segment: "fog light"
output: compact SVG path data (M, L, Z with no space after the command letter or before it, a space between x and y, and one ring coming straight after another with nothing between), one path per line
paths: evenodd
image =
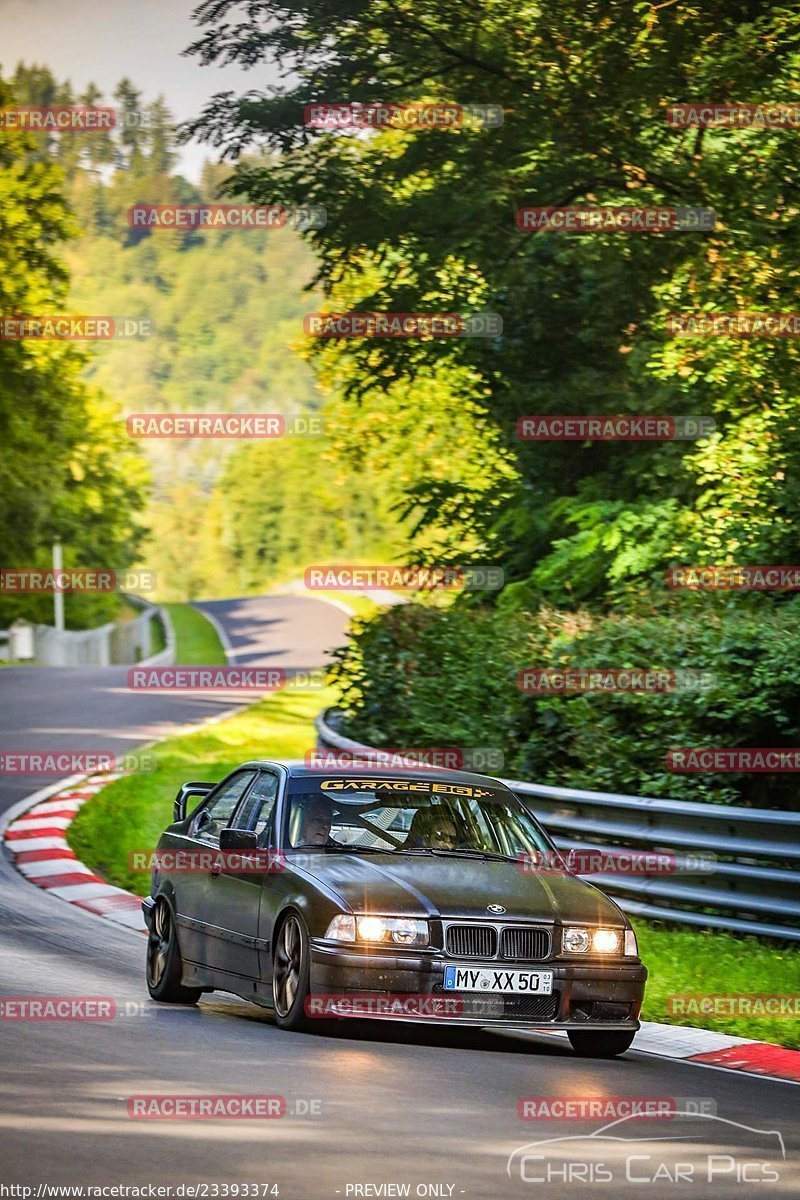
M618 951L620 943L620 938L618 933L614 930L602 929L598 929L594 931L592 939L593 949L599 953L614 953Z

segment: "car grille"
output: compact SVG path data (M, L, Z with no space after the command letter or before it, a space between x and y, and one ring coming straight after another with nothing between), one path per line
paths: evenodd
M446 948L448 953L457 957L474 958L494 958L497 953L497 930L491 926L481 925L450 925L446 932Z
M500 955L502 959L532 962L545 960L549 957L550 949L550 935L548 929L533 927L521 927L517 928L504 928L501 934Z
M459 1017L478 1021L483 1020L524 1020L553 1021L557 1015L561 993L555 992L550 995L534 996L491 994L473 995L444 990L441 985L435 985L432 992L461 1000L462 1006Z
M549 958L551 951L551 935L549 929L535 926L507 927L498 928L482 924L451 924L445 930L445 949L449 955L460 958L489 959L523 962L540 962Z

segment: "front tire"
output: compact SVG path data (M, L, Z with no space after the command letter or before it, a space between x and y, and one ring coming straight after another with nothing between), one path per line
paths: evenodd
M189 1005L196 1004L201 994L201 988L186 987L181 983L183 967L174 920L169 904L163 899L158 899L153 912L153 927L148 936L146 968L147 986L151 998L159 1002Z
M607 1058L612 1058L623 1053L629 1049L635 1037L635 1031L568 1030L568 1037L576 1054L586 1057Z
M283 1029L299 1031L310 1029L310 1022L305 1011L305 1003L309 993L310 949L308 933L302 918L297 913L290 913L280 927L275 941L273 953L272 990L276 1024Z

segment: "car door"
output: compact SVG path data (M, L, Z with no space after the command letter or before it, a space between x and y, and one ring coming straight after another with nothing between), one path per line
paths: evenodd
M239 806L258 774L256 768L235 772L221 783L198 808L192 818L187 835L176 848L186 851L187 869L175 873L173 883L180 941L183 955L189 961L210 967L223 962L223 928L217 908L215 883L218 873L216 859L219 852L219 835L221 830L229 826Z
M272 958L272 940L276 918L284 908L287 894L296 894L298 881L298 856L285 853L291 849L289 841L284 841L289 801L288 788L285 781L280 788L273 812L270 830L262 834L266 846L272 849L284 868L264 875L260 906L258 932L258 952L260 979L258 990L262 997L271 1003Z
M256 832L258 839L259 853L248 858L247 852L230 852L222 856L222 868L217 875L212 872L208 892L218 924L224 931L224 935L214 947L214 965L216 969L254 981L258 978L258 926L262 887L269 872L264 864L269 860L265 853L272 841L272 823L282 775L278 770L263 768L250 788L231 822L231 828Z

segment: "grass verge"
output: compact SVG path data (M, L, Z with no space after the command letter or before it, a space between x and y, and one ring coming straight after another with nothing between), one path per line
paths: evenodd
M343 594L331 591L313 592L315 598L326 599L338 599L351 611L352 615L365 619L369 619L387 607L378 603L369 597L364 595L348 593Z
M796 949L785 948L750 937L706 931L669 928L634 920L641 956L649 970L642 1019L677 1025L692 1025L754 1040L772 1042L800 1050L800 1017L708 1017L686 1009L683 1015L670 1013L669 997L692 995L800 996L800 956Z
M172 805L180 784L190 779L219 780L240 763L253 758L301 758L316 744L312 721L325 705L332 703L332 692L278 692L219 722L166 740L154 748L155 769L148 773L125 777L108 785L99 796L84 805L67 831L67 841L79 858L113 884L141 895L149 894L150 874L133 871L128 863L131 851L153 850L163 830L172 820Z
M225 665L227 661L224 650L214 626L203 613L187 604L181 603L170 603L161 605L167 612L172 622L175 634L176 648L175 666L204 666Z
M166 647L166 633L163 622L160 618L155 618L151 623L151 654L155 655L161 653Z

